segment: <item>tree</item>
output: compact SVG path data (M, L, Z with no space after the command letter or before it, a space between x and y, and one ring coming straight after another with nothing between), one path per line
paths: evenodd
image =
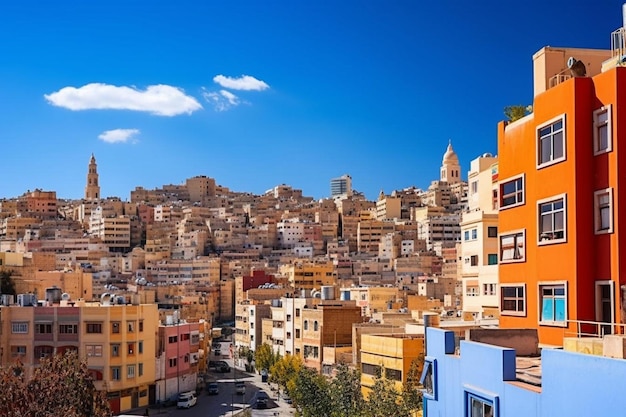
M504 113L507 121L512 122L517 120L523 117L532 112L532 105L527 106L519 105L513 105L511 106L506 106L504 109Z
M422 390L421 392L422 386L419 381L421 376L421 369L423 368L424 360L424 356L422 352L417 358L412 361L408 372L406 381L403 385L403 389L401 394L403 403L408 411L413 411L422 409L423 403Z
M16 292L14 280L12 279L13 271L7 270L0 270L0 294L16 295Z
M276 356L273 351L270 345L264 342L262 345L258 347L255 353L255 366L258 371L265 369L269 371L269 370L276 360Z
M362 395L360 380L360 371L349 368L345 363L338 366L336 375L330 384L330 397L332 404L332 417L350 417L362 415L364 407L364 399Z
M19 363L0 369L0 415L7 417L51 417L55 416L72 417L108 417L112 416L105 394L96 390L88 371L86 362L79 359L76 352L70 351L62 355L55 355L51 358L41 360L40 366L34 370L32 377L28 379L23 365Z
M246 346L240 346L238 350L238 357L246 360L246 366L245 364L246 371L251 371L251 365L255 358L255 352L248 347Z
M330 385L327 379L312 369L302 366L293 382L292 380L293 385L288 387L289 393L297 408L301 417L326 417L330 416L333 408L333 404L330 399Z
M303 367L302 359L298 356L288 354L281 358L274 363L269 370L273 382L275 382L289 393L289 386L291 382L295 380L299 371Z

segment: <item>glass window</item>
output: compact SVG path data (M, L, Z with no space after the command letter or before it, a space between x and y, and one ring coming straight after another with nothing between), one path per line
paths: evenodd
M594 132L594 154L599 154L611 151L612 149L612 140L611 117L611 105L608 105L593 112Z
M513 315L525 315L525 287L523 284L517 285L505 284L501 284L501 310L502 314Z
M111 380L116 380L116 381L121 379L121 374L120 367L111 367Z
M52 332L52 324L50 323L36 323L35 326L35 333L38 334L51 334Z
M492 296L496 294L496 284L494 283L485 283L487 284L483 284L483 295Z
M566 212L565 203L565 198L562 197L557 199L539 203L538 207L539 215L539 242L549 242L551 243L563 241L565 240L565 216Z
M118 357L120 354L120 345L118 344L112 344L111 347L111 356L114 357Z
M127 368L127 377L128 379L136 377L135 376L135 365L128 365Z
M546 165L558 162L565 159L565 139L564 116L557 120L538 129L538 166Z
M507 181L503 181L500 185L500 209L508 208L520 205L524 203L524 178L525 177L521 176L514 179Z
M555 324L565 324L567 315L566 308L566 293L564 284L557 285L540 285L541 309L541 316L540 320L542 323Z
M102 324L100 323L87 323L86 326L86 332L90 334L98 334L102 333Z
M494 226L490 226L492 227L488 227L488 234L487 234L489 238L496 238L498 234L498 228Z
M436 368L436 359L427 357L424 360L423 370L421 375L420 382L423 387L422 391L425 398L435 400L437 400Z
M467 411L466 415L469 417L495 417L494 409L494 405L493 401L478 396L470 393L469 392L467 398L468 400L466 410Z
M507 234L500 235L500 262L519 262L525 260L525 240L524 231Z
M488 254L488 265L497 265L498 263L498 255L496 254Z
M112 333L119 333L120 331L120 323L118 322L113 322L111 323L112 329Z
M612 233L613 228L612 189L607 189L598 191L594 192L595 220L595 231L597 234L604 233Z
M13 334L24 334L28 333L28 322L12 322L11 325L11 329Z

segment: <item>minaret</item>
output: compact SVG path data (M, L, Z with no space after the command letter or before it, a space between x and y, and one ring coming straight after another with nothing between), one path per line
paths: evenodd
M443 157L441 169L440 180L445 181L451 184L457 183L461 181L460 174L460 165L458 157L452 147L450 140L447 149Z
M96 200L100 199L100 188L98 184L98 177L96 160L94 155L92 153L89 165L87 177L87 184L85 188L85 199L90 200Z

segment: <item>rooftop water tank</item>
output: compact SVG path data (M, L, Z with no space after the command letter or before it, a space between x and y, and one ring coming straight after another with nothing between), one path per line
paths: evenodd
M334 288L333 286L322 286L321 289L321 299L324 300L333 300L335 299L335 295Z
M46 287L45 294L45 300L48 302L53 304L58 303L61 301L62 294L62 290L59 288L55 286L47 288Z

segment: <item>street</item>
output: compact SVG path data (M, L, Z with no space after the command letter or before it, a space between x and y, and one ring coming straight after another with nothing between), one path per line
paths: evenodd
M209 395L205 389L198 394L197 405L189 409L178 409L174 406L165 408L153 408L149 410L151 416L222 417L228 417L233 416L245 409L250 408L254 417L269 416L293 416L295 409L281 399L277 399L277 393L273 391L268 383L261 382L261 376L256 373L250 373L234 368L233 359L229 353L229 342L222 342L221 352L223 355L216 357L212 348L210 360L225 360L231 367L231 371L227 373L221 373L211 369L207 380L217 382L219 391L217 395ZM256 395L259 390L265 391L270 398L265 409L256 409ZM245 395L235 394L235 381L245 381ZM143 409L129 414L143 415Z

